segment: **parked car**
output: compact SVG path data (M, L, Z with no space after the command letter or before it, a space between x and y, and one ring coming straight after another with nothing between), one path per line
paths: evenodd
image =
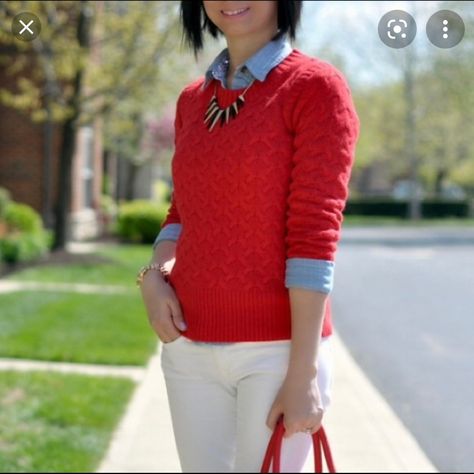
M399 200L407 200L411 198L414 191L418 199L423 199L425 196L425 192L421 184L417 182L410 180L400 180L394 184L392 191L392 198Z
M441 193L440 197L444 199L453 200L463 200L467 198L467 194L461 186L451 183L449 183L442 186Z

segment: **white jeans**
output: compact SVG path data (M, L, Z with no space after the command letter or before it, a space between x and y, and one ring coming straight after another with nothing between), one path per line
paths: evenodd
M266 426L266 419L287 371L291 341L242 342L226 344L203 343L190 340L183 335L174 341L162 345L161 364L166 385L176 445L183 472L259 472L272 431ZM312 451L311 437L307 434L299 432L283 440L281 458L281 472L301 472L307 457ZM329 407L331 378L331 356L330 337L321 339L318 357L318 383L324 408Z

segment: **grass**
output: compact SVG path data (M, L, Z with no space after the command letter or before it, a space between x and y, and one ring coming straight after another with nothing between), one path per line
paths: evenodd
M44 360L107 364L144 365L156 347L157 337L148 322L143 304L138 295L87 295L71 293L39 292L18 292L0 295L0 356L6 357L27 358Z
M21 372L1 371L0 376L0 472L94 472L105 453L113 431L119 420L132 393L135 384L130 380L111 377L103 378L72 374L61 374L41 372Z
M421 219L418 221L414 222L408 219L394 217L349 215L344 217L344 226L389 226L412 227L470 227L474 226L474 218L453 218L431 219Z
M135 276L141 266L149 262L152 254L151 245L110 245L99 250L95 253L100 256L109 259L111 263L99 263L90 261L84 264L52 265L43 265L34 267L10 274L9 279L23 281L60 282L67 283L80 283L118 285L122 285L133 288L135 284Z
M98 251L98 255L109 260L104 262L90 257L78 264L64 263L36 266L11 274L10 279L29 281L128 285L132 292L111 295L67 293L51 291L22 291L0 295L0 357L24 358L42 360L121 365L144 365L156 348L157 337L147 322L145 309L134 283L137 269L151 258L151 246L130 245L126 246L111 245ZM134 384L131 380L112 377L94 377L82 375L29 372L0 371L0 472L94 472L104 455L112 435L130 397Z

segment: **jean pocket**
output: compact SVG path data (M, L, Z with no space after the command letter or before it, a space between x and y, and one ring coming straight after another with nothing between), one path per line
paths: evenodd
M182 334L179 336L175 339L169 342L162 342L163 347L169 347L174 345L182 341L182 340L186 338Z

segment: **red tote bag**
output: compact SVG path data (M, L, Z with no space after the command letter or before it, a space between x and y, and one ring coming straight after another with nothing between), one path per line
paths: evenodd
M275 429L269 442L261 469L260 473L270 473L270 464L272 463L273 469L272 473L279 473L280 471L281 447L285 430L282 417L280 417L276 425ZM330 448L326 434L322 426L317 432L312 435L313 443L315 473L323 473L322 458L322 454L321 450L323 451L327 466L330 473L334 473L336 472Z

